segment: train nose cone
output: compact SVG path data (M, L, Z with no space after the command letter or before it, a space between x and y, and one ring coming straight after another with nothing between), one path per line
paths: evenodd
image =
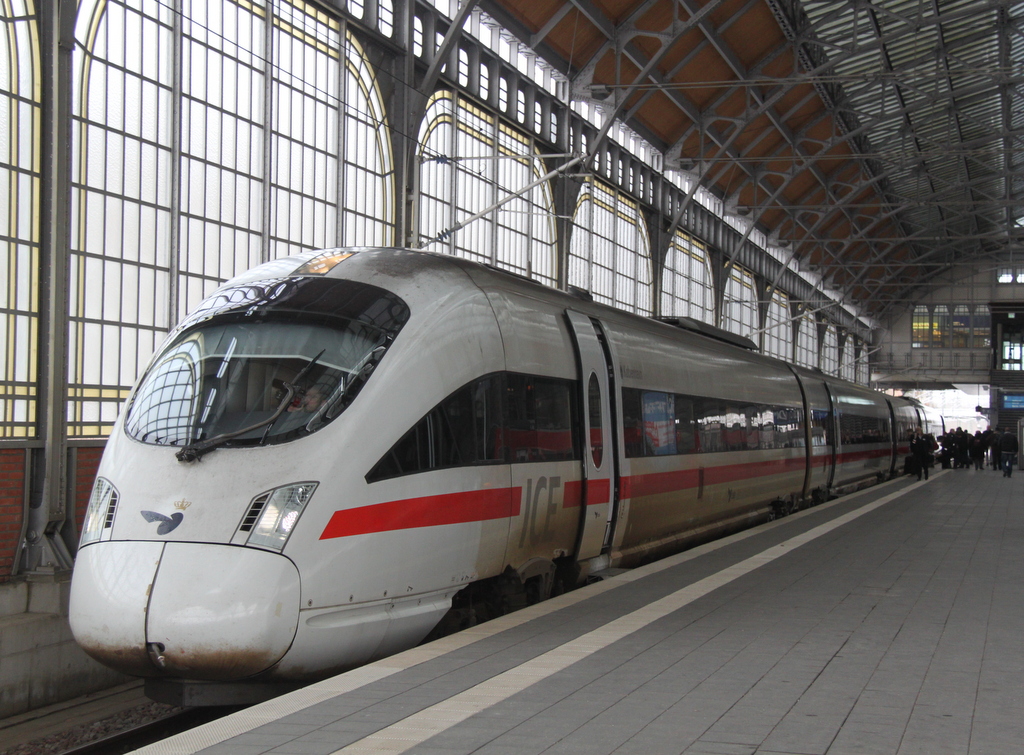
M145 638L148 600L164 547L164 543L112 541L95 543L81 549L76 558L70 595L69 622L75 639L87 653L101 663L123 673L138 676L151 676L158 673L148 658Z
M242 547L196 543L105 542L88 546L81 551L72 590L72 628L82 648L105 664L134 675L162 675L192 679L224 681L254 675L274 665L290 647L297 627L299 604L299 576L292 562L278 554Z
M300 597L298 572L292 562L280 555L250 548L192 543L167 543L149 604L146 641L152 646L161 647L162 669L167 675L194 679L227 680L249 676L265 670L278 661L290 647L297 627Z

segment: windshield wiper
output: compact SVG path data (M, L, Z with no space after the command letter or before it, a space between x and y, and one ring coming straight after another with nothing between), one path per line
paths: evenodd
M250 426L228 433L219 434L208 439L188 444L178 451L175 455L178 460L184 462L190 462L199 460L208 452L230 440L263 427L271 425L285 412L297 393L301 390L300 385L303 379L318 361L326 350L321 350L299 373L292 382L282 382L286 392L281 402L271 416Z
M389 336L384 336L373 349L371 349L353 369L339 392L325 406L321 414L328 420L332 419L351 404L378 364L389 347L393 338Z

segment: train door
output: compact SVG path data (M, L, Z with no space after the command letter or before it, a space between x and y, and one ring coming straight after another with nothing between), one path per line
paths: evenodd
M610 367L610 358L599 322L579 312L565 310L575 349L580 381L580 402L583 431L582 466L582 480L580 500L580 526L577 539L576 560L582 560L599 555L610 545L617 497L616 452L617 445L614 441L614 417L612 410L613 373Z
M891 437L890 450L890 466L886 476L890 479L896 472L897 462L900 457L899 441L902 435L901 430L902 423L897 421L897 415L892 403L889 399L884 399L888 408Z
M828 451L827 460L827 488L831 489L834 483L836 474L836 468L839 461L840 450L839 446L840 442L838 407L833 392L827 382L822 382L827 400L827 412L825 416L825 434Z

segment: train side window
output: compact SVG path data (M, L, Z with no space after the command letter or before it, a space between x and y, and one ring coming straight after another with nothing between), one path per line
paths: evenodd
M744 409L734 404L727 404L724 408L724 427L723 431L725 446L723 450L734 451L747 450L748 418Z
M831 411L824 409L811 409L811 418L812 446L829 446L834 445L831 417Z
M643 422L641 407L641 391L633 388L622 388L622 412L623 418L625 454L627 458L635 458L644 456L644 445Z
M795 448L804 446L803 421L803 413L801 409L790 407L776 407L768 414L773 425L774 448Z
M506 415L505 430L505 442L509 450L509 458L513 463L522 462L575 460L580 458L576 431L578 414L575 385L572 381L510 373L506 375L507 383L505 398Z
M370 482L431 470L485 463L500 463L506 461L506 450L502 439L501 406L502 375L490 375L472 382L456 391L434 408L400 439L365 477Z
M504 460L504 450L500 442L501 423L499 376L494 375L480 379L458 391L443 402L439 408L439 420L444 426L444 432L441 437L446 438L451 447L443 447L442 466L452 466Z
M673 455L677 453L675 423L675 395L661 392L645 391L642 397L644 437L645 441L645 456Z
M840 432L841 442L845 445L871 443L890 442L889 424L881 418L841 411L840 416Z
M774 413L772 407L762 405L754 408L754 414L752 420L752 429L756 432L757 448L764 450L784 447L778 441Z
M625 448L627 457L641 457L650 456L799 447L804 445L802 410L798 408L739 404L720 399L623 388L622 397Z
M699 449L698 438L693 417L694 398L676 394L675 399L675 432L677 453L684 454L696 453Z
M724 408L719 400L708 398L694 399L694 418L697 425L700 452L711 453L727 450L725 440L725 426L726 418Z

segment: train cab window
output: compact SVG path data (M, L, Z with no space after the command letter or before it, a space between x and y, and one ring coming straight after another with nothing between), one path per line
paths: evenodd
M221 446L248 446L283 442L314 432L339 415L367 381L410 314L404 302L384 290L352 281L298 278L229 287L208 299L187 319L144 376L125 414L125 432L144 443L205 449Z
M430 470L491 463L506 462L507 452L503 441L501 402L502 375L496 374L476 380L451 394L409 430L377 464L365 478L370 482Z

